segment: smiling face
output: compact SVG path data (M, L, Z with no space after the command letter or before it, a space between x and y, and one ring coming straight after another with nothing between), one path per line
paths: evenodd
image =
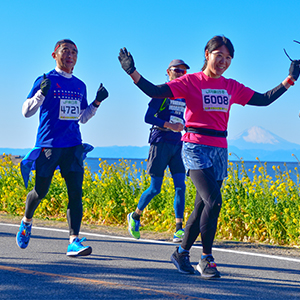
M57 67L63 71L67 72L68 73L72 73L72 71L76 63L77 59L77 54L78 52L76 46L70 43L62 43L56 51L52 53L52 57L56 60Z
M204 71L203 70L204 74L212 78L218 78L227 70L231 63L232 58L226 46L222 45L221 47L217 49L212 51L211 53L206 50L205 52L205 56L207 63L207 65Z

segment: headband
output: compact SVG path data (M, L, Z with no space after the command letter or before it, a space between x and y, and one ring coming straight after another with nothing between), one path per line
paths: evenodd
M55 46L54 51L55 53L57 50L61 45L61 44L65 43L69 43L75 46L75 47L78 52L76 44L72 41L69 39L63 39L59 41L58 41Z

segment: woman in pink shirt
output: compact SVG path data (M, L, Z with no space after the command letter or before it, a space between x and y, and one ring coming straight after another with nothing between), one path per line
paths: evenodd
M197 268L203 278L207 279L220 277L220 273L217 269L212 254L212 247L217 226L218 218L222 203L221 188L223 180L227 175L227 127L230 109L232 104L260 106L266 106L272 103L286 91L298 79L300 71L300 60L292 61L287 78L273 89L263 94L257 92L232 79L223 78L223 74L229 67L234 56L234 48L230 40L223 36L216 36L209 40L205 47L205 62L201 72L186 75L162 85L154 85L141 76L136 70L132 56L125 48L121 49L119 59L123 69L129 74L139 88L151 98L185 98L186 102L186 132L183 137L183 147L182 154L186 169L197 190L194 209L187 222L183 241L171 256L171 260L180 272L186 274L193 274L194 270L189 259L189 251L200 233L203 249Z

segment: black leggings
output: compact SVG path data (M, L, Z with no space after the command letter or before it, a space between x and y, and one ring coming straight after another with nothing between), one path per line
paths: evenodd
M67 186L69 202L68 203L67 213L67 217L69 228L70 235L77 235L79 234L82 217L82 191L83 173L79 172L68 172L64 177ZM26 201L25 218L31 219L36 209L42 200L47 194L52 180L52 176L48 177L44 177L36 176L34 189L29 192L27 196Z
M222 203L221 191L222 181L217 181L215 178L213 167L205 169L193 170L189 170L190 177L197 190L194 209L188 220L185 228L185 232L181 247L186 250L190 250L190 249L200 233L201 233L201 237L203 249L203 253L208 254L212 254L212 245L216 231L218 218Z

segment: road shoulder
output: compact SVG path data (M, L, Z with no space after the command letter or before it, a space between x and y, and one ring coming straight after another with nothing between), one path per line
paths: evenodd
M289 257L300 258L300 247L287 247L277 246L261 243L250 243L234 241L222 240L217 239L214 243L214 248L220 248L233 250L238 251L261 253L270 255L283 256ZM128 237L129 235L128 231L126 226L115 226L93 225L89 225L83 224L81 227L81 232L86 232L109 235L114 235ZM161 241L172 242L172 233L166 232L155 232L143 230L141 232L141 238L145 239L149 239ZM55 228L68 230L67 222L63 222L59 221L51 220L34 219L33 226ZM13 216L0 212L0 223L19 224L21 219L20 217ZM200 240L195 243L197 245L202 245Z

